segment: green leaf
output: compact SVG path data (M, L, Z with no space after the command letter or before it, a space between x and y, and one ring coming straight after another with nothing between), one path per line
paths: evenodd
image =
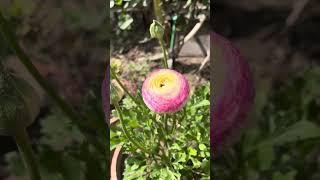
M176 143L174 143L174 145L173 143L171 147L170 145L170 149L173 150L181 150L181 147Z
M189 156L196 156L197 154L197 150L191 147L190 148L189 146L188 151Z
M124 180L129 180L138 179L142 177L144 177L145 172L145 168L146 170L147 166L140 166L137 164L129 165L129 160L126 160L125 163L125 170L123 174L124 176ZM136 159L131 159L134 160Z
M206 150L207 148L205 144L199 144L199 149L202 151Z
M116 5L121 6L123 2L123 0L114 0Z
M194 158L190 158L193 164L194 168L198 168L201 167L201 163L198 159Z
M209 106L210 106L210 101L205 99L206 100L203 100L197 104L193 105L192 108L196 109L200 107Z
M64 176L69 180L85 180L85 174L84 176L85 170L84 162L83 164L81 161L78 161L72 157L66 156L62 159L64 159L62 166L64 170Z
M17 152L10 152L5 155L5 159L8 165L8 168L10 172L17 176L21 176L25 175L26 171L26 170L23 164L22 160L18 154Z
M186 157L187 157L186 153L181 152L179 153L178 154L179 158L178 158L177 162L186 162Z
M274 173L273 176L272 180L294 180L294 178L297 173L294 169L293 171L291 171L285 174L283 174L279 172Z
M173 172L169 169L169 167L166 168L168 175L169 179L172 180L176 180L180 179L181 175L181 174Z
M315 124L309 121L308 121L303 120L296 123L287 129L286 131L279 135L268 139L251 148L247 151L251 152L251 151L256 149L257 148L265 148L269 146L281 145L281 144L294 142L298 141L302 141L314 138L320 138L320 128Z
M57 150L62 150L67 146L73 143L74 142L81 142L84 140L84 136L78 128L70 124L70 120L62 114L63 113L57 110L54 110L54 112L41 121L41 132L43 135L40 140L41 143L44 144L48 145Z
M126 30L133 22L133 18L131 16L127 15L126 16L126 20L124 22L120 23L120 29L122 30Z
M138 169L139 167L139 165L135 164L132 166L131 165L131 170L133 170L133 171Z
M188 0L184 6L186 8L190 6L192 2L192 0Z
M274 152L273 147L266 147L264 148L260 148L258 151L258 155L260 167L260 170L265 170L269 169L275 156Z

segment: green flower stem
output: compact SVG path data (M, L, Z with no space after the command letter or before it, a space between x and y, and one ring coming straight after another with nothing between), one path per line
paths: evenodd
M25 166L29 173L31 180L41 180L41 178L37 163L36 162L35 156L32 149L28 135L25 128L21 128L21 129L15 132L14 138L19 150L21 156L24 162Z
M164 121L163 119L163 121L165 124L165 129L166 133L169 133L168 126L168 117L165 113L163 116Z
M162 148L161 147L161 143L160 143L162 138L158 138L153 140L156 140L153 142L157 143L160 150L161 152L162 150L162 155L158 154L160 155L158 155L162 161L163 162L168 166L170 166L170 162L165 153L164 149ZM155 123L153 123L153 127L156 129L158 129L158 126L155 126ZM156 154L160 152L158 151L156 152L154 153ZM161 134L160 131L159 133Z
M169 135L170 131L169 133L168 120L168 116L169 115L165 114L163 116L163 121L165 124L165 137ZM171 154L169 152L169 144L166 138L165 140L167 148L168 154L169 159L171 159Z
M161 0L153 0L154 12L155 15L158 22L163 25L164 23L164 19L162 15L163 10L162 8L162 4ZM166 50L164 41L163 39L159 39L159 42L161 46L164 56L163 61L164 67L168 69L168 65L167 63L168 59Z
M165 133L166 135L164 127L160 124L159 125L159 121L158 123L156 117L154 121L157 126L158 129L161 136L164 141L165 139ZM157 114L158 117L161 118L161 116Z
M162 14L162 7L161 2L162 4L161 0L153 0L154 13L157 20L162 24L164 23L164 20Z
M162 148L161 147L160 141L161 141L159 138L159 145L161 152L162 150L163 156L162 154L161 158L164 159L165 164L169 167L171 167L170 159L168 158L164 149Z
M160 142L162 138L165 141L164 131L162 126L157 122L157 118L158 114L155 114L153 122L155 122L152 124L156 126L153 126L160 131L158 131L160 138L158 138L159 142L159 147L161 147L161 146ZM170 160L167 156L164 150L165 149L160 148L160 150L161 150L163 154L160 158L165 161L162 162L165 162L167 165L168 166L170 167L171 165Z
M162 139L165 142L166 150L169 151L169 146L166 138L166 134L168 133L164 128L162 125L157 122L156 117L154 121L157 127L157 128L159 131L160 138L158 139ZM169 152L165 153L167 152L163 149L162 148L164 155L165 160L166 158L166 162L169 167L171 167L171 163L170 158L171 160L170 154ZM161 116L157 114L160 119L161 117Z
M178 118L174 117L172 124L171 133L172 135L175 129L176 125L176 122L177 124L176 119Z
M169 68L168 65L167 61L168 62L167 52L165 47L164 40L163 39L159 39L159 42L161 46L164 56L163 61L164 66L167 70Z
M57 104L68 117L74 122L80 126L87 128L88 128L88 125L81 124L79 120L80 118L77 113L73 111L72 107L65 103L65 102L53 89L47 82L45 78L43 78L39 72L32 63L28 56L26 54L19 45L15 36L12 32L12 31L9 27L9 25L4 18L0 9L0 29L3 36L17 56L20 61L26 68L34 78L40 85L45 91Z

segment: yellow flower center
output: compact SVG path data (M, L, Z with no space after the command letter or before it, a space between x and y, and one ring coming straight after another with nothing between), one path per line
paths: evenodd
M164 72L159 72L152 77L150 79L150 87L154 93L162 95L174 95L177 93L179 85L180 85L179 78L176 74L170 71L162 71Z

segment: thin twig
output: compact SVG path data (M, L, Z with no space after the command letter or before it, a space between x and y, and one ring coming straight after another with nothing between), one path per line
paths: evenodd
M210 59L210 50L207 50L207 55L201 64L201 65L198 70L199 73L209 61Z
M287 18L286 21L286 27L290 27L296 22L300 15L303 10L307 4L308 4L309 0L297 0L299 1L294 1L293 8L291 12Z
M183 42L185 43L189 41L200 29L204 23L206 19L206 17L203 13L202 15L199 15L199 21L193 28L185 37Z

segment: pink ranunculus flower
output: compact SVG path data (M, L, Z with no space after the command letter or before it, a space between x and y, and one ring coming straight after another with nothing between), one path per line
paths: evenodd
M254 90L252 77L250 71L249 66L240 53L230 42L221 36L213 32L211 34L211 41L213 58L211 78L212 78L214 94L212 98L214 103L211 107L211 128L210 132L211 144L211 151L214 152L219 151L224 147L233 143L237 137L240 137L240 131L248 122L248 115L254 100Z
M188 81L185 76L176 71L168 69L158 69L149 74L143 84L142 89L142 96L144 101L148 108L157 113L170 113L179 111L183 107L187 101L189 94L190 89Z

